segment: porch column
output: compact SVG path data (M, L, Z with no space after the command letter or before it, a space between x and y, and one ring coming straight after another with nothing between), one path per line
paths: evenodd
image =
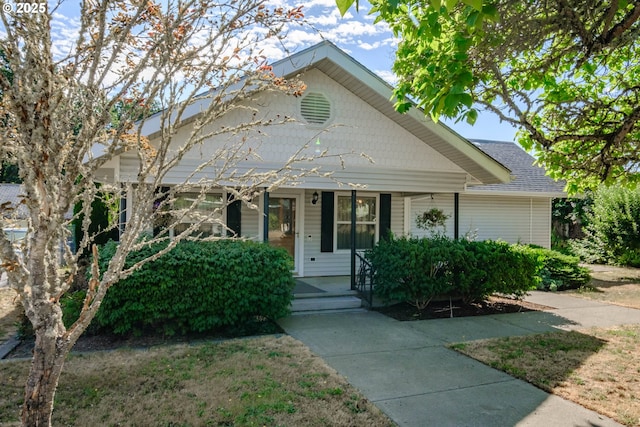
M351 271L351 290L356 290L356 190L352 190L351 195L351 265L350 263Z
M458 240L459 236L459 193L455 192L457 193L454 193L454 239Z
M269 193L265 189L263 197L264 203L263 211L264 215L263 220L263 241L268 244L269 238L269 234L268 236L269 230Z

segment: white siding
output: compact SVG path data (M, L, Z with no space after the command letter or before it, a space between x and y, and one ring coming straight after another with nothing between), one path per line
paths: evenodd
M409 217L410 235L416 237L423 237L431 235L429 231L418 228L416 222L417 216L434 208L441 209L448 218L445 225L445 229L439 228L436 232L444 232L445 235L454 238L454 194L434 194L432 195L421 196L411 199L411 213Z
M545 247L550 249L551 243L551 198L531 198L533 215L532 220L532 238L531 243Z
M477 235L476 240L499 239L514 243L533 243L546 247L550 247L550 200L546 198L533 198L529 197L477 195L460 194L460 214L459 231L461 237L466 234Z
M404 232L404 198L400 194L396 193L391 193L391 231L397 236L401 236Z

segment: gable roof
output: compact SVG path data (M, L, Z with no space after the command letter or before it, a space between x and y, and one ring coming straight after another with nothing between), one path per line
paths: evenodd
M396 111L391 100L393 96L393 88L381 78L365 67L329 41L324 41L272 64L274 75L286 78L294 77L313 68L318 69L405 129L459 166L469 174L467 181L486 184L506 183L511 179L509 169L498 162L442 123L436 123L424 115L423 111L417 108L412 108L406 114L401 114ZM147 119L143 128L143 134L151 137L158 134L160 127L160 113ZM208 102L207 98L195 102L187 107L181 125L186 124L200 113L204 102Z
M543 168L534 164L535 159L515 143L503 141L477 140L473 139L470 141L477 147L507 167L512 171L513 179L510 183L473 186L468 188L469 192L477 193L482 192L515 194L520 192L524 195L535 195L555 197L567 197L564 189L565 181L555 181L548 176Z
M418 138L455 163L480 182L487 184L505 183L510 181L510 170L498 162L442 123L436 123L424 115L424 112L416 107L403 114L397 113L391 100L393 96L393 87L329 41L324 41L273 64L274 74L288 78L312 68L318 69Z

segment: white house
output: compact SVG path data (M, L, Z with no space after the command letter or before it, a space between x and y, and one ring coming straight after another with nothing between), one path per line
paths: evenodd
M420 235L414 220L420 212L436 207L448 213L447 233L458 238L472 231L481 239L491 238L550 246L551 221L550 210L551 198L563 196L562 185L554 183L532 164L531 158L513 143L469 142L441 123L436 124L415 108L405 114L396 113L391 102L392 87L331 43L323 42L272 65L275 74L284 77L299 76L308 85L304 95L298 98L270 92L261 94L256 104L267 114L292 116L297 121L271 129L256 147L263 159L263 163L243 165L265 169L278 166L307 141L317 141L319 149L334 152L364 152L376 162L355 156L346 158L344 169L338 168L335 162L322 160L319 164L326 170L335 170L334 180L320 177L309 177L295 185L259 196L259 211L235 203L225 209L227 225L244 237L261 240L286 248L295 260L295 273L299 276L349 275L351 266L351 230L355 221L355 250L362 250L370 247L389 231L398 235L410 233ZM204 158L210 157L225 140L212 139L187 157L166 179L167 186L182 182ZM137 170L136 157L124 154L111 163L105 174L120 182L135 181ZM355 191L336 182L361 184L362 188ZM221 192L211 196L211 203L227 196ZM180 132L189 133L190 127L187 120ZM242 118L225 117L223 125ZM351 203L355 204L355 215L352 219ZM160 130L151 126L148 135ZM194 178L207 174L206 169Z

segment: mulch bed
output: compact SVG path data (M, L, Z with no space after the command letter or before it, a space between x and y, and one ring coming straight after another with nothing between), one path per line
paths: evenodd
M159 334L149 333L139 336L131 335L127 336L102 334L81 336L73 348L73 352L107 351L122 348L148 348L153 346L227 339L244 336L283 333L282 329L273 322L265 321L245 330L235 331L222 331L204 334L181 336L168 336ZM456 317L477 316L542 310L551 308L519 300L502 297L493 296L483 303L473 304L464 304L460 301L452 301L451 306L449 301L432 301L423 311L419 311L413 306L407 303L403 303L382 307L374 308L374 310L400 321L410 321ZM5 358L31 358L34 340L26 338Z
M128 348L143 349L156 346L178 344L189 344L207 341L216 341L242 337L284 333L282 329L274 322L266 320L242 329L224 330L201 334L177 335L171 336L150 332L137 336L132 334L126 336L110 334L89 334L81 336L73 347L72 352L79 353L85 352L114 350L120 348ZM25 358L31 358L34 345L34 338L24 338L4 359Z
M432 301L424 310L420 311L414 306L407 303L401 303L382 307L374 308L374 310L400 321L408 321L476 316L544 310L551 308L517 299L495 296L491 296L488 300L482 303L464 304L462 301L456 300Z

